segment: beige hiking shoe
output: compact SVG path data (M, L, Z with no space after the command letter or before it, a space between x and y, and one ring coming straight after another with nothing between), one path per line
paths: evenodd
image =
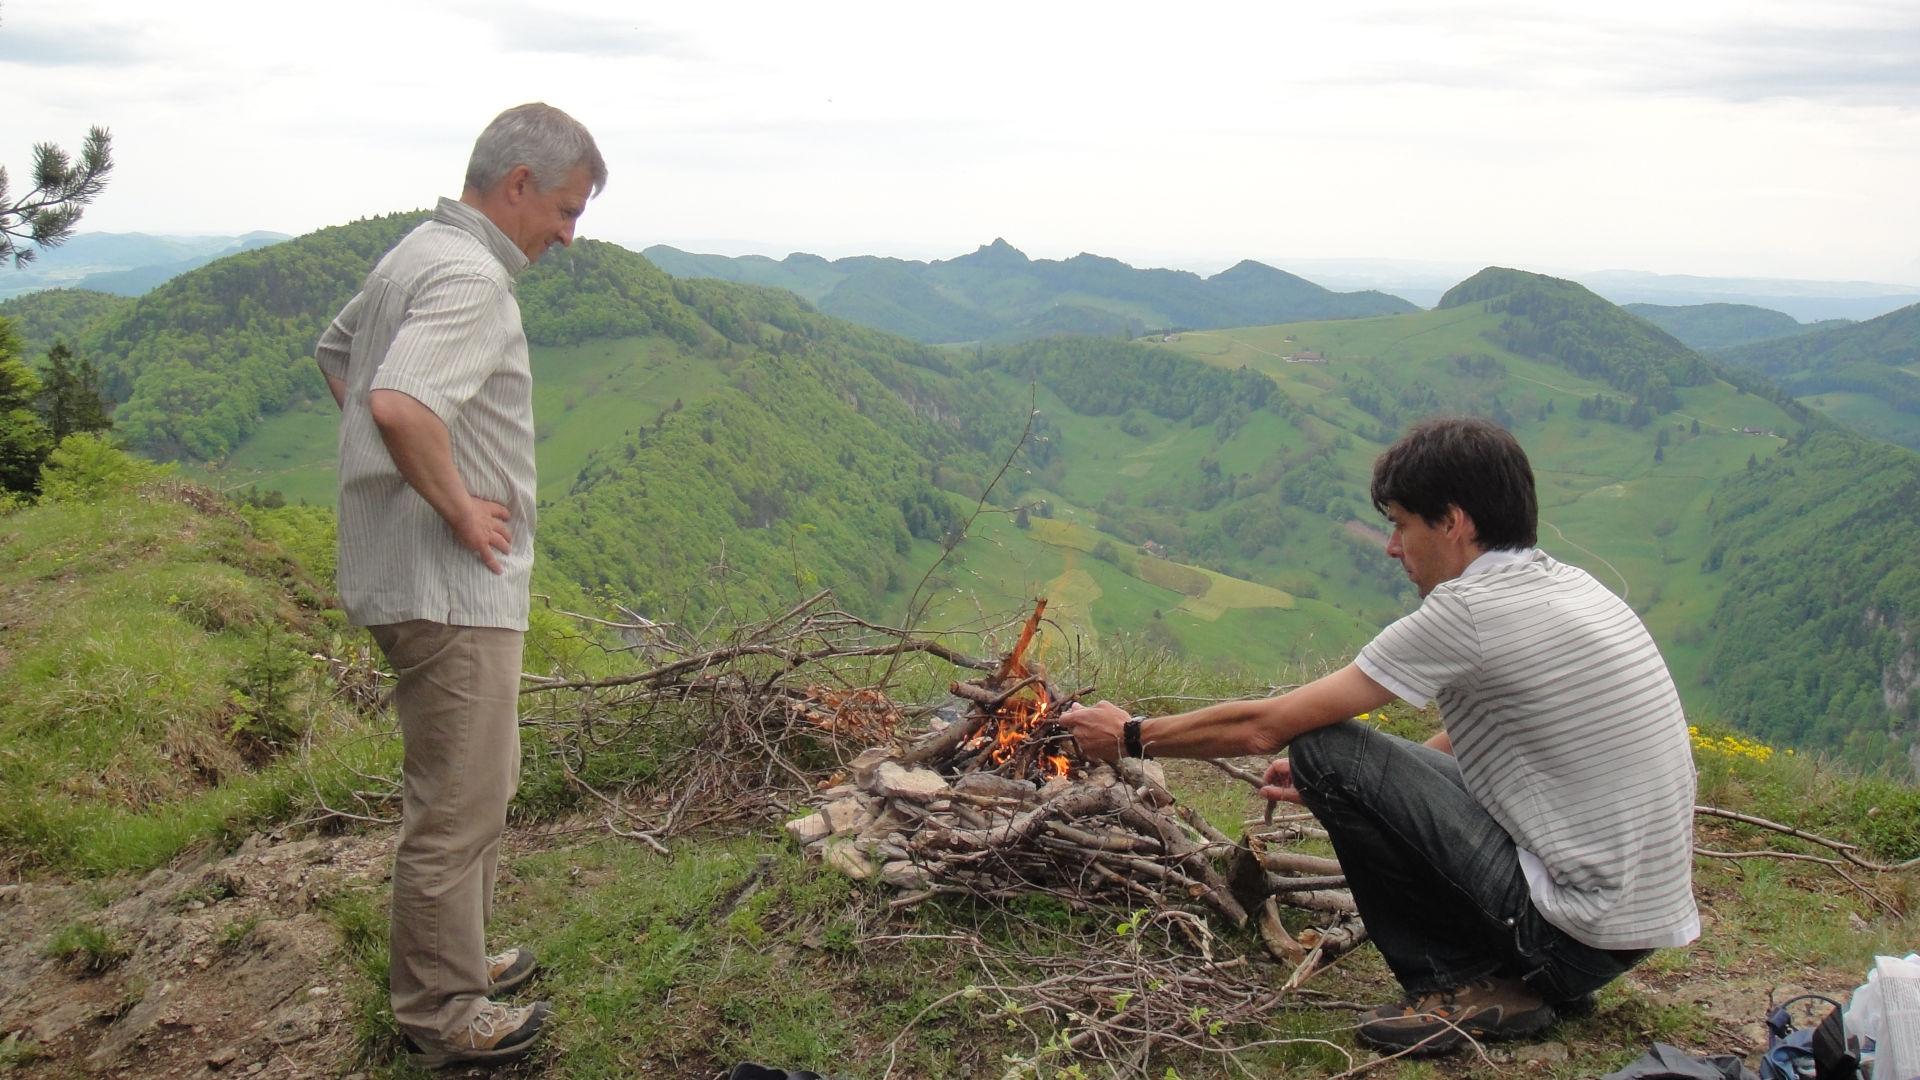
M527 1006L513 1007L487 1001L457 1039L443 1046L423 1047L410 1038L405 1041L409 1060L417 1066L433 1069L462 1064L495 1064L515 1060L529 1053L539 1038L544 1021L551 1013L551 1006L544 1000Z
M500 954L486 957L490 982L489 996L511 993L530 979L537 969L537 960L532 950L522 947L513 947Z
M1527 987L1521 979L1488 977L1448 990L1408 997L1398 1004L1381 1006L1363 1013L1356 1035L1361 1042L1387 1053L1407 1052L1420 1056L1445 1053L1458 1047L1467 1040L1496 1041L1532 1035L1550 1025L1556 1017L1553 1007Z

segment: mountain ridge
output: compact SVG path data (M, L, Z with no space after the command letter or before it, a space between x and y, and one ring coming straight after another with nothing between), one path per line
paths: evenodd
M778 261L758 256L735 258L690 253L660 244L642 253L673 276L711 277L788 288L828 313L927 343L984 341L1005 344L1066 330L1122 336L1177 326L1202 329L1326 318L1361 317L1417 311L1410 302L1375 291L1336 293L1295 275L1247 259L1209 278L1184 270L1137 268L1113 258L1084 252L1064 260L1032 259L1001 237L968 253L948 259L924 262L877 256L851 256L831 261L798 252Z

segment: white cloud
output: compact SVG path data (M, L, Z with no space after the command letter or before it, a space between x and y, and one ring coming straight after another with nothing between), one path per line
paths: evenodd
M733 242L760 250L956 255L1001 234L1038 257L1080 253L1221 267L1242 258L1367 256L1784 276L1912 277L1920 218L1910 194L1920 182L1920 16L1910 5L1628 1L1597 7L1496 0L1461 3L1210 4L1177 11L1164 5L977 2L963 7L725 2L636 10L631 4L359 0L298 9L236 0L7 0L0 14L0 70L15 98L0 119L0 161L23 161L34 140L76 142L91 122L113 127L120 170L84 225L121 231L303 231L355 217L424 205L456 183L473 136L500 107L546 99L587 121L608 155L613 181L582 222L586 233L637 245Z

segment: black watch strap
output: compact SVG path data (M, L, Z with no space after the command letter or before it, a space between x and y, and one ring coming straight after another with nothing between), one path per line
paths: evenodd
M1133 758L1146 758L1146 754L1142 743L1141 730L1144 717L1133 717L1126 721L1123 727L1123 748L1125 756Z

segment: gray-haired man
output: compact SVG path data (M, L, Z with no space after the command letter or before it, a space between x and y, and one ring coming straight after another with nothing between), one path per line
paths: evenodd
M460 200L441 199L433 216L385 255L317 343L316 359L343 414L339 445L339 592L350 619L368 628L398 675L394 696L403 738L403 819L392 886L391 989L393 1009L414 1061L428 1067L509 1060L530 1052L551 1009L544 1001L514 1008L489 1000L531 977L534 956L523 948L488 957L484 938L506 809L518 781L517 689L528 612L536 483L528 354L513 279L554 243L569 245L585 202L605 186L606 166L586 128L556 108L532 103L502 112L476 141Z

